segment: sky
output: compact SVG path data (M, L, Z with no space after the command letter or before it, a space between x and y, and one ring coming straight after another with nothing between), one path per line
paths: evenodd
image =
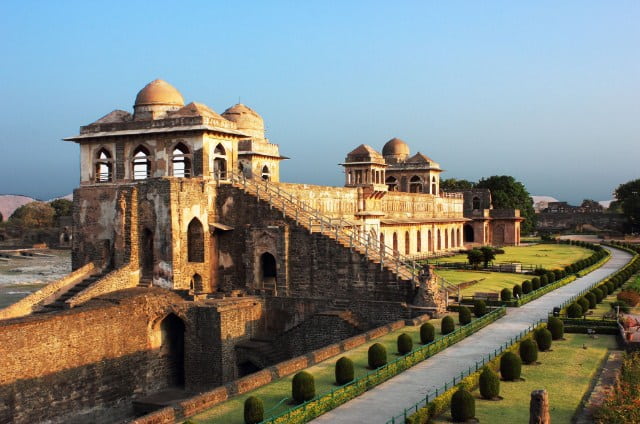
M421 151L447 170L441 177L475 180L493 175L512 175L534 195L547 195L576 204L585 198L609 200L617 185L640 177L640 1L621 1L262 1L21 1L3 0L0 9L0 194L24 194L44 200L70 193L79 183L79 150L76 144L60 140L117 108L131 111L136 93L156 77L168 81L182 93L186 102L199 101L220 113L240 100L263 116L269 137L290 160L281 163L281 177L283 181L341 186L344 182L341 164L349 150L365 143L380 151L387 140L397 136L409 144L412 154Z

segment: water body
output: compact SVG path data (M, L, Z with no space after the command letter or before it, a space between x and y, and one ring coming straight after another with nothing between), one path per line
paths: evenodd
M33 292L44 286L49 282L58 279L71 271L71 254L70 250L52 250L46 249L37 252L52 255L49 257L30 257L10 259L6 261L0 259L0 308L3 308L23 298Z

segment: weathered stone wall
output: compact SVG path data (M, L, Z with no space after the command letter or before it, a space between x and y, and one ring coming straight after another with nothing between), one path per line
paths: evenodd
M590 231L594 228L600 230L622 232L626 221L624 215L612 213L547 213L543 212L536 215L537 219L536 230L541 231L550 231L567 230L574 231L583 229L579 227L587 225L592 228L585 229L585 231Z

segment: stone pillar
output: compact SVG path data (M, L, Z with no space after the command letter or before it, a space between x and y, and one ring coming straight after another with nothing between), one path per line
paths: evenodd
M548 395L547 391L543 389L544 390L535 390L531 392L530 409L530 417L529 424L550 424L549 403Z

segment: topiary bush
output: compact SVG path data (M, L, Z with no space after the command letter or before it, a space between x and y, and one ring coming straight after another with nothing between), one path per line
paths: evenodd
M613 293L614 292L616 288L614 283L611 281L609 281L606 283L609 293Z
M538 355L538 347L534 341L530 339L525 339L520 343L519 348L519 354L521 359L524 364L531 364L537 361Z
M483 300L477 299L479 300L474 300L474 315L478 318L484 316L487 312L486 302Z
M597 299L594 293L590 292L587 292L584 297L588 301L589 305L589 309L595 309L597 306Z
M540 328L534 332L534 336L537 346L540 351L547 351L551 348L552 342L552 335L550 331L546 328Z
M522 284L522 292L525 294L527 294L531 292L532 290L532 286L531 281L527 280L525 280Z
M551 333L553 340L559 340L563 339L564 331L564 323L560 318L556 317L549 317L547 325L548 328Z
M576 302L577 303L581 306L583 313L583 314L587 312L589 308L590 305L588 300L584 297L580 297Z
M451 414L454 422L465 422L470 419L475 417L475 398L461 385L458 390L452 395L451 402Z
M371 345L368 351L368 364L371 369L376 369L386 364L387 362L387 355L385 347L379 343L375 343Z
M461 325L465 325L470 323L472 318L471 313L468 307L464 306L460 306L459 311L459 321Z
M454 331L455 327L454 319L450 316L446 316L442 319L441 324L441 333L444 335L448 334Z
M552 271L550 271L545 274L547 277L549 285L550 284L556 281L556 276L554 272Z
M499 394L500 382L498 377L489 367L485 367L480 375L479 380L479 387L481 396L485 399L489 399L490 400L496 398Z
M572 303L567 309L567 314L569 318L581 318L583 315L583 311L581 306L577 303Z
M402 355L404 355L410 352L413 348L413 343L411 338L408 334L404 333L403 333L398 336L397 341L397 346L398 352Z
M597 303L601 303L604 298L604 294L602 290L598 288L595 288L590 291L596 296Z
M547 275L545 274L540 277L541 286L545 286L549 283Z
M244 405L244 420L245 424L258 424L264 420L264 408L262 400L254 396L250 396L245 400Z
M354 380L354 365L352 360L344 356L336 361L335 368L335 374L336 384L343 385Z
M513 296L514 298L518 298L522 296L523 293L522 288L519 284L517 284L513 286L513 292L512 290Z
M609 293L608 288L606 285L602 284L603 285L598 286L598 289L602 291L603 295L603 297L607 297Z
M541 287L540 280L538 277L536 277L531 280L532 288L533 291L537 290Z
M512 352L506 352L501 356L500 361L500 373L503 380L508 381L513 381L519 379L521 374L521 368L522 362L519 356Z
M503 288L500 293L501 301L506 302L511 301L512 297L512 291L507 288Z
M312 399L315 395L315 384L313 375L305 371L300 371L293 377L292 384L292 396L295 402L299 404Z
M428 323L425 323L421 325L420 330L420 339L422 344L426 344L431 342L434 341L435 337L435 328L432 324Z

